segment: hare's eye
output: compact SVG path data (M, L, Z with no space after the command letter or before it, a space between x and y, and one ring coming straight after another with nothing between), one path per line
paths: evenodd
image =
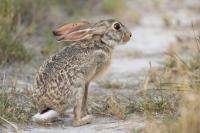
M122 26L118 23L115 23L113 26L113 27L115 30L119 30L121 27Z

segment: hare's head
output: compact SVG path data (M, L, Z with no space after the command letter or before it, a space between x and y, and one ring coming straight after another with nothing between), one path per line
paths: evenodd
M84 21L82 21L74 23L69 23L62 26L54 31L53 32L56 37L57 37L58 41L72 41L91 40L94 38L99 38L99 40L111 46L115 46L117 44L121 43L125 43L129 41L131 37L132 34L131 33L123 24L116 20L112 19L107 19L109 20L103 20L99 21L96 23L91 23Z

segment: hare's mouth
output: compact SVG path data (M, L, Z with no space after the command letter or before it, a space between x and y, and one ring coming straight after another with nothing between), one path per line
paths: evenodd
M122 41L123 39L123 43L127 43L130 39L130 37L128 36L123 36Z
M132 34L128 32L129 33L125 33L122 38L123 42L123 43L127 43L130 39L132 35Z

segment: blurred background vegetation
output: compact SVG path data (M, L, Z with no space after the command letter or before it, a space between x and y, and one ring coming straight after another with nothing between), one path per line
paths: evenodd
M51 31L53 27L58 24L68 21L68 22L78 20L84 17L86 18L92 15L104 13L118 15L120 14L120 10L125 6L122 0L119 0L119 2L115 2L114 0L104 0L100 1L94 0L84 0L86 1L78 0L48 0L50 1L42 0L1 0L0 9L0 60L1 63L11 63L17 61L21 61L26 62L31 60L34 55L33 51L27 48L24 44L26 40L32 36L43 36L46 40L43 41L41 52L44 55L48 55L56 51L59 46L54 42L56 42L52 36ZM57 22L57 17L61 17L62 22ZM60 14L57 12L61 12Z

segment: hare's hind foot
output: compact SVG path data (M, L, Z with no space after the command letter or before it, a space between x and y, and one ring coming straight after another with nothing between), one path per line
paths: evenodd
M91 115L87 115L78 120L76 119L74 119L72 125L75 126L80 126L91 123L93 119L93 116Z
M32 121L38 123L48 123L53 121L59 118L59 115L56 111L52 110L48 110L48 111L40 113L35 114L32 118Z
M87 116L89 113L88 108L86 107L82 109L82 117Z

